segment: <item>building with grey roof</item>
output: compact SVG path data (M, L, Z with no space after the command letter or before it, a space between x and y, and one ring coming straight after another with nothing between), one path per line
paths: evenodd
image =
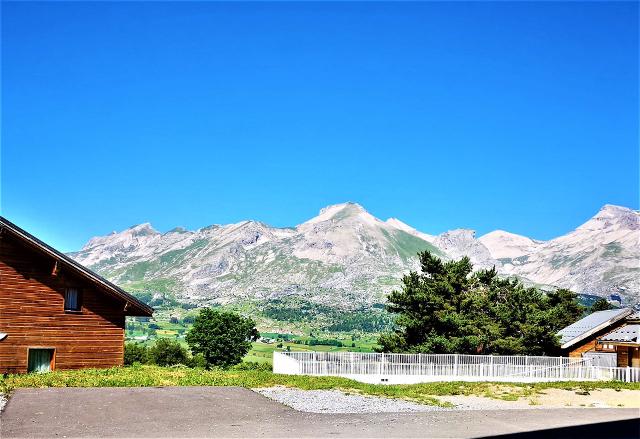
M595 312L562 329L558 334L563 352L570 357L580 357L596 359L600 362L621 367L640 367L640 313L630 308L622 308Z
M617 309L595 312L568 326L557 333L560 336L561 348L566 349L603 330L610 328L618 322L632 313L632 309L627 308Z
M599 341L604 342L618 342L623 343L638 344L640 340L640 324L625 324L619 328L599 338Z

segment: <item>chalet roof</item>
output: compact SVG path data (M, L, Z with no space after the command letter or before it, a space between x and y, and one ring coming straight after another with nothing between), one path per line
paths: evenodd
M600 341L613 342L640 343L640 324L626 324L612 332L605 335L599 338Z
M636 311L625 318L628 321L633 321L640 320L640 311Z
M603 329L608 327L632 313L630 308L617 309L595 312L572 324L559 331L561 346L563 349L567 348L592 335Z
M127 308L126 315L141 316L151 316L153 312L153 308L140 301L119 287L100 276L27 232L0 215L0 231L6 231L21 241L35 249L50 256L60 264L84 278L89 282L93 284L106 293L122 300L127 304Z

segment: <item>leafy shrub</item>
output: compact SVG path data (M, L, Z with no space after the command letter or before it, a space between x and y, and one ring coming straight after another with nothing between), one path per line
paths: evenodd
M177 341L165 338L162 338L157 340L153 346L149 350L149 355L152 362L160 366L168 366L180 364L184 365L188 365L190 360L186 349Z
M251 347L251 342L258 340L259 334L255 327L255 323L252 319L243 317L232 312L220 311L209 308L203 308L196 318L193 326L186 336L186 340L190 347L193 354L202 354L206 362L207 367L211 366L228 367L240 363Z
M233 370L249 370L268 371L268 372L272 371L272 365L268 363L262 362L253 362L250 361L246 362L242 362L232 367Z
M145 346L134 342L130 342L125 344L124 355L124 365L133 365L134 363L138 363L143 364L148 363L149 359L149 349Z
M194 355L189 359L188 366L194 368L206 368L207 364L205 359L203 355L200 353L195 355Z

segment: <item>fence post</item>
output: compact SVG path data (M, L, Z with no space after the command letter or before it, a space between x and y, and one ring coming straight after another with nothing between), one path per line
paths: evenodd
M458 355L460 355L456 353L455 355L454 353L454 364L453 375L457 377L458 375Z
M353 352L350 352L350 374L353 375L354 371L354 363Z
M627 366L626 371L626 382L631 382L631 379L630 374L631 370L629 366Z
M490 369L489 373L492 378L494 377L494 366L493 368L494 362L494 357L492 354L490 357Z

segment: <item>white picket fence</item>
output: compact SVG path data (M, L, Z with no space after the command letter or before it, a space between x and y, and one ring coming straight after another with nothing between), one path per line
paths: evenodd
M616 380L631 382L640 382L640 368L601 367L592 365L590 359L566 357L471 355L455 354L400 354L337 352L273 352L273 373L299 375L340 376L370 383L405 384L434 381L503 381L508 382Z

